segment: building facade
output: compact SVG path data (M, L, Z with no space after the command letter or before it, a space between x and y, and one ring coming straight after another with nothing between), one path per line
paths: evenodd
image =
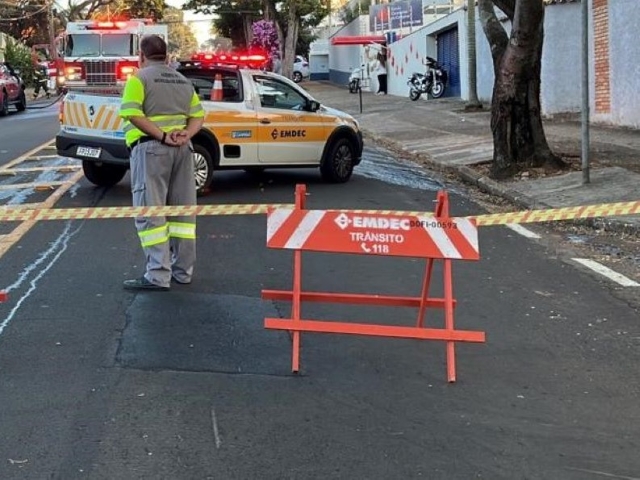
M636 41L636 26L640 24L640 3L636 0L591 0L589 5L590 113L593 122L640 128L640 97L636 94L640 89L640 77L637 73L640 56L640 42ZM407 80L413 71L423 71L422 59L427 55L437 59L447 69L450 79L446 95L466 100L468 96L467 12L463 6L459 6L452 12L429 20L420 28L398 32L400 39L388 45L388 92L393 95L408 96ZM544 115L550 116L563 113L581 112L582 57L581 0L547 0L541 80L541 102ZM352 70L370 62L366 46L330 46L328 48L329 77L332 82L345 85ZM477 64L477 89L479 98L486 103L491 101L494 76L489 44L478 20L476 28ZM370 20L366 18L353 22L332 36L374 34L370 30L363 34L363 22ZM504 15L499 16L506 30L510 31L510 23ZM367 84L372 89L378 88L373 77ZM425 5L432 0L424 0Z

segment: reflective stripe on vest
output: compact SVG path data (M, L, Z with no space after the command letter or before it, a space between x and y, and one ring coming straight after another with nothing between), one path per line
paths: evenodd
M167 131L167 133L172 130L178 128L185 128L187 124L187 117L182 115L177 116L161 116L149 117L149 121L150 120L163 131ZM137 129L131 122L127 121L123 129L125 133Z

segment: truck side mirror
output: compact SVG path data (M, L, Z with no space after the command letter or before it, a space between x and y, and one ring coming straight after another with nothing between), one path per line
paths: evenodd
M311 100L308 105L308 107L309 111L314 112L318 111L319 110L321 106L320 103L314 100Z

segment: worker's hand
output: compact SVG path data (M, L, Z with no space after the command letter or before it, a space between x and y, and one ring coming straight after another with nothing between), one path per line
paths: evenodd
M168 138L170 138L172 145L178 146L187 145L190 140L189 133L185 130L176 130L171 132Z

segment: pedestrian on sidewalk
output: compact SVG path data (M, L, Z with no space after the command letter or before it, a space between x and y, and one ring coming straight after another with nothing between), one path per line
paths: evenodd
M203 127L204 111L191 82L168 65L166 42L160 36L150 35L142 38L140 45L140 69L126 81L119 115L124 119L125 140L130 152L133 207L184 205L196 205L196 190L193 165L191 139ZM196 216L158 216L135 218L135 224L146 259L146 270L141 278L124 281L124 288L132 290L169 290L172 281L183 284L191 283L196 257Z
M376 65L375 70L378 80L378 88L377 95L387 95L387 74L386 59L386 55L381 52L377 56L377 61Z

